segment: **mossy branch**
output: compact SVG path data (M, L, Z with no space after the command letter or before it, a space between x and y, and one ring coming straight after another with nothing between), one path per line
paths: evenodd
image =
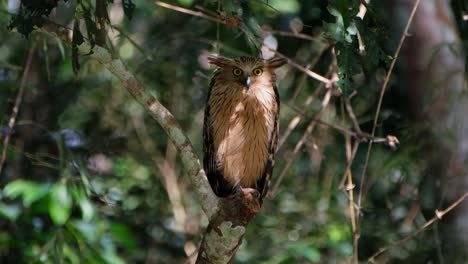
M200 161L190 141L172 114L156 98L146 91L143 85L138 81L133 73L129 71L120 58L115 57L105 48L97 45L93 46L85 39L78 47L79 53L90 57L96 60L112 73L123 85L127 90L163 128L177 149L201 202L201 206L208 218L210 223L199 250L197 263L231 263L241 243L248 223L253 219L260 209L260 205L257 199L248 194L241 194L234 197L223 199L218 198L212 190ZM66 43L71 44L71 37L69 30L47 20L43 27L37 30L62 39Z

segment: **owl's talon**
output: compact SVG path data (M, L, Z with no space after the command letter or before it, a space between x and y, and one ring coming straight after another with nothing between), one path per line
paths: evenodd
M241 188L242 195L245 197L248 197L249 195L258 200L260 197L260 193L257 189L249 188Z

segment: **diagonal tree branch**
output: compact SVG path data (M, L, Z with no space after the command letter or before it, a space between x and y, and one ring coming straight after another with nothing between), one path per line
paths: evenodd
M108 50L99 46L92 47L89 43L85 42L79 46L80 54L91 54L90 56L95 59L107 68L113 75L119 79L127 90L148 112L161 126L165 131L170 139L178 150L182 161L197 192L201 202L202 208L210 220L213 217L218 209L218 197L213 193L199 159L191 143L172 114L152 95L145 91L144 87L126 67L120 59L112 57Z
M134 98L161 126L165 131L169 138L176 147L181 157L182 162L186 169L199 197L201 204L203 210L210 220L218 210L219 199L213 192L202 167L199 159L191 143L170 111L163 106L156 98L146 91L144 87L128 69L119 58L114 58L108 50L100 46L93 46L85 40L82 44L78 46L80 54L88 56L96 60L108 69L123 85ZM39 31L59 38L70 45L71 39L69 30L51 21L44 20L44 26L37 31Z
M416 236L427 229L430 226L436 222L441 220L443 217L445 215L451 211L463 202L468 196L468 192L465 192L462 196L445 209L443 210L435 210L435 216L429 220L423 225L419 228L403 238L399 240L390 242L388 245L381 248L368 259L368 262L375 263L375 258L377 257L389 249L395 247L399 246Z
M30 48L25 66L21 80L20 86L16 97L15 102L10 119L9 118L8 129L6 135L3 141L3 147L1 156L0 161L0 176L2 171L3 166L6 159L7 150L12 132L14 127L21 103L23 98L24 90L30 69L34 52L35 50L36 43L34 42L33 46Z
M377 109L374 117L374 121L372 130L371 135L373 138L375 135L376 129L379 116L383 100L384 95L397 60L401 49L405 40L408 35L408 32L413 19L420 2L420 0L416 0L411 13L406 24L406 26L400 40L399 44L395 53L389 69L386 75L381 91L379 98ZM367 169L370 158L370 154L372 147L373 141L370 141L368 147L364 164L363 170L361 174L360 190L358 198L358 207L362 206L361 205L362 199L362 190L365 179Z
M218 198L213 192L197 155L191 143L172 114L153 96L146 91L144 87L126 67L120 59L113 56L107 49L97 45L93 46L85 40L78 47L79 53L91 57L107 68L122 84L127 90L161 126L177 149L180 155L183 164L187 170L192 183L199 197L202 208L209 220L209 224L200 247L196 263L231 263L242 241L247 226L259 211L262 206L256 196L247 190L243 190L233 197L225 198ZM67 43L71 43L69 34L64 34L62 26L53 23L49 23L45 20L43 28L37 30L48 34L60 37Z

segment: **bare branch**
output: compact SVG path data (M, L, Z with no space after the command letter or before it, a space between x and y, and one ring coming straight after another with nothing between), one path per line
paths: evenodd
M181 157L182 162L187 170L188 174L201 202L202 209L210 220L217 212L218 208L219 200L212 190L198 157L191 143L172 114L153 96L146 91L143 86L127 68L119 58L114 58L107 49L96 45L94 47L86 41L78 46L80 54L85 54L98 61L110 71L115 77L121 81L123 85L127 90L145 109L161 126L165 131L169 138L176 147ZM70 45L71 39L67 36L70 34L63 34L64 28L50 21L45 21L44 27L38 31L54 36L59 37Z
M168 161L168 158L164 159L152 140L147 131L144 119L141 113L137 113L131 117L131 121L137 136L143 149L149 156L161 174L162 178L161 180L166 190L173 211L175 222L175 229L180 232L185 232L186 213L182 202L182 198L179 186L177 182L177 177L175 169ZM168 141L168 150L172 144Z
M3 145L2 154L0 160L0 176L2 171L4 163L6 159L7 150L11 136L19 110L23 98L24 90L29 73L36 44L35 42L29 50L25 66L21 80L20 86L16 97L14 106L9 120L7 133L3 141Z
M389 145L392 149L395 145L399 144L399 140L395 136L389 135L385 138L381 137L373 137L369 134L364 132L359 133L338 125L330 123L315 117L310 116L303 111L292 105L286 103L285 105L289 107L301 116L315 121L319 124L329 127L345 135L349 135L353 137L361 142L366 142L371 141L374 143L383 143Z
M318 94L324 86L322 82L314 93L307 98L302 107L302 109L298 109L294 106L290 104L286 105L298 113L294 118L292 118L288 125L286 130L281 137L278 143L278 145L277 149L280 150L283 145L289 137L293 130L295 129L302 119L302 118L306 116L305 111L310 105L318 95ZM322 123L322 120L315 119L317 122Z
M353 235L353 263L358 264L358 247L359 233L357 225L357 222L354 205L354 190L355 186L352 180L352 173L350 168L353 161L356 153L359 146L359 141L355 141L353 149L351 149L351 139L349 136L345 136L346 145L346 149L347 167L345 173L347 176L347 181L346 190L348 193L349 206L349 210Z
M304 84L306 80L308 75L304 73L303 73L293 94L293 95L290 100L291 103L294 102L297 97L302 89L303 85ZM306 69L312 69L316 64L322 56L326 50L331 46L329 45L325 45L314 58L307 66L306 64ZM327 73L326 76L328 78L329 73Z
M383 84L380 95L376 112L374 117L374 121L371 136L374 138L381 107L384 95L391 75L397 59L406 37L408 34L409 28L414 17L420 2L420 0L416 0L412 11L406 24L406 26L400 40L397 50L396 50L392 61ZM362 190L363 184L365 180L366 173L370 157L370 153L372 148L373 141L370 141L368 147L367 151L363 170L361 175L360 190L358 200L358 206L361 207L362 197Z
M288 158L285 166L281 172L279 177L275 184L270 192L269 197L274 197L280 185L291 165L294 159L297 155L313 131L315 127L318 122L314 119L309 123L309 124L300 140L297 143L292 154ZM329 89L325 95L320 109L316 114L315 118L319 118L323 111L328 105L330 101L332 94L332 89Z
M183 13L191 15L196 16L215 22L223 24L226 24L226 22L216 17L211 16L204 13L200 11L196 11L178 6L174 5L164 2L160 1L156 1L156 5L166 8Z
M201 166L199 159L191 143L172 114L155 98L144 90L143 86L135 77L124 65L120 59L113 59L111 55L106 49L99 46L92 47L86 42L79 46L81 54L91 54L90 56L98 61L102 64L121 81L124 86L131 94L149 113L163 128L181 155L181 159L187 170L191 180L200 198L202 207L209 219L215 214L218 208L218 198L213 192L209 184L204 171Z
M262 29L265 32L270 33L276 35L291 37L308 40L313 41L323 41L324 39L319 36L320 37L311 36L306 34L300 33L276 30Z
M346 109L351 120L353 124L354 129L358 132L356 133L362 134L362 132L361 130L355 114L353 109L349 98L343 97L345 104Z
M428 221L418 229L407 236L399 240L391 242L386 246L381 248L368 259L368 262L374 263L376 257L377 257L389 249L400 245L404 243L417 235L425 230L431 225L436 222L442 219L444 215L451 211L464 201L468 196L468 192L466 192L466 193L444 210L441 211L437 210L435 212L435 216Z
M96 0L95 15L96 19L95 20L97 32L96 35L96 44L105 47L106 45L106 41L107 33L106 28L107 6L107 0Z
M196 153L191 143L172 114L154 97L147 92L143 86L125 66L121 60L112 56L108 50L97 45L93 46L87 41L78 46L80 54L85 54L96 60L104 66L118 79L127 90L161 126L177 149L201 202L201 206L210 222L199 250L197 263L229 263L233 258L242 241L247 225L260 210L261 204L255 195L244 190L234 197L224 198L218 198L213 192ZM40 31L51 34L46 29Z
M272 48L268 47L273 52L280 57L285 59L287 60L289 64L303 72L312 78L324 83L327 85L327 89L333 82L333 81L323 76L308 69L304 67L285 55Z
M356 16L362 19L364 19L364 15L365 16L367 12L367 8L366 5L370 3L370 0L361 0L362 2L359 8L359 11L357 15Z
M221 54L220 51L220 24L221 23L217 22L216 27L216 50L217 54ZM217 11L219 15L221 12L221 0L218 0L217 3Z
M318 87L315 90L312 95L308 96L308 97L303 104L301 109L298 109L291 104L287 104L290 108L298 112L298 114L293 118L292 118L287 127L287 129L283 134L280 139L278 143L277 150L279 150L286 141L289 136L292 132L297 126L301 120L305 115L306 110L318 96L320 92L324 87L324 83L320 83ZM300 85L296 88L296 93L300 86ZM304 74L303 76L308 76Z

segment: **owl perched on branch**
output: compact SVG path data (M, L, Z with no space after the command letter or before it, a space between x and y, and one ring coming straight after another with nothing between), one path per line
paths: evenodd
M274 156L278 139L279 121L279 98L274 70L287 62L283 59L277 58L266 60L249 57L228 58L220 56L208 56L209 62L219 67L211 80L205 112L203 135L204 165L211 187L218 196L225 197L245 188L257 190L261 199L266 195L274 164Z

